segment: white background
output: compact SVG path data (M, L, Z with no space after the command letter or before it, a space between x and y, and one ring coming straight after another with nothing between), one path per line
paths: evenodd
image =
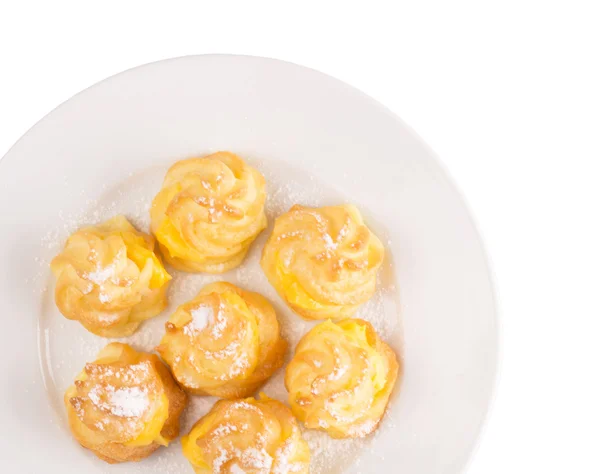
M356 2L314 1L243 2L59 1L18 1L0 2L0 156L42 116L80 90L112 74L143 63L185 54L234 53L275 57L315 68L352 84L387 105L413 127L439 155L469 203L486 244L495 275L501 317L503 353L497 394L481 441L468 473L600 473L600 302L600 4L596 1L489 0Z

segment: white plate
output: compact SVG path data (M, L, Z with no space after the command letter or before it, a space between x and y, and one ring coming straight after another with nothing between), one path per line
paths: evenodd
M0 308L4 319L1 343L0 371L2 378L0 413L5 435L0 451L2 471L30 473L192 473L175 443L139 464L107 465L76 445L67 429L61 399L63 391L83 365L107 341L87 333L79 324L63 319L54 306L48 263L72 230L117 213L126 213L140 227L147 231L149 204L168 166L178 159L224 149L234 151L260 169L269 181L269 218L296 202L317 205L351 200L364 212L368 223L386 244L388 257L377 294L358 314L370 320L404 360L404 381L393 397L384 422L376 435L362 441L332 441L320 433L306 433L314 455L313 473L369 473L452 474L462 471L485 418L495 379L497 355L497 322L489 273L481 242L460 196L448 180L430 150L392 113L352 87L312 70L274 60L234 56L196 56L160 62L140 67L110 78L73 97L34 126L0 161L0 214L3 218L0 239ZM256 261L266 234L255 243L248 261L222 278L265 294L275 303L292 347L309 325L291 313L268 284ZM169 311L216 277L176 275L169 309L127 340L142 349L151 349L159 338ZM183 420L185 429L210 407L212 399L195 397ZM265 386L266 393L279 398L285 397L280 372Z

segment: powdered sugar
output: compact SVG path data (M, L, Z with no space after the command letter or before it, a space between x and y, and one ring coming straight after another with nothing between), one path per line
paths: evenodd
M365 303L359 307L354 317L366 320L371 323L375 330L384 341L390 339L400 328L398 313L399 304L397 294L394 286L385 285L385 276L381 275L387 270L383 269L377 277L377 290L373 296Z
M305 467L303 463L291 461L294 446L289 439L280 447L276 451L273 457L268 453L264 447L265 440L259 440L256 446L252 446L245 449L239 449L220 437L226 437L233 432L237 432L238 428L234 425L222 424L212 431L211 436L215 437L213 442L219 447L217 455L212 464L214 473L245 473L247 468L251 471L266 474L288 474L301 471Z
M95 313L95 317L100 321L108 324L113 323L119 320L120 316L120 313L100 312L99 311Z
M334 242L331 236L326 232L322 233L322 237L325 243L325 248L328 250L335 250L337 247L337 242Z
M247 465L252 468L262 470L266 473L268 473L273 463L273 459L265 449L261 448L252 447L246 449L240 453L238 455L241 460L243 464Z
M219 448L219 455L213 461L213 474L224 474L228 471L223 471L223 466L232 460L239 460L239 463L255 472L262 474L270 474L271 467L273 463L273 459L264 448L260 448L250 447L244 450L240 450L232 447L226 448ZM240 472L246 472L238 467ZM233 472L229 469L229 473Z
M149 404L149 400L146 392L138 387L131 387L129 388L120 388L114 391L109 397L111 407L111 413L117 416L128 417L139 417L143 415L148 408Z
M90 390L88 396L94 405L119 417L141 417L149 408L149 400L147 391L139 387L125 387L116 389L110 385L102 387L97 385Z
M282 446L276 450L272 474L285 474L302 471L306 465L303 463L290 461L294 446L291 442L290 438L287 439L283 446Z
M333 350L335 358L334 361L334 370L326 377L330 381L336 381L342 378L347 372L349 368L347 364L342 363L340 356L340 352L339 348L334 346Z
M339 440L329 437L326 433L312 430L303 430L303 437L308 443L311 454L311 463L310 470L311 474L340 474L350 465L357 456L368 444L370 440L360 439L343 439ZM347 472L354 472L352 469Z
M218 351L204 350L204 354L207 359L223 360L232 356L237 352L240 346L239 340L234 340L229 343L226 347Z
M213 473L217 474L221 474L223 465L227 462L232 458L231 453L227 449L221 448L218 452L218 456L213 459L212 465L213 469Z
M109 295L101 291L99 294L99 298L100 302L105 303L106 303L110 302L111 298Z
M223 333L226 329L228 325L227 320L222 312L224 308L222 303L220 303L218 311L214 322L211 328L211 335L217 340L223 338Z
M217 437L225 436L238 431L237 426L233 424L222 424L212 431L211 435Z
M100 267L95 270L96 271L88 272L83 276L87 279L99 285L105 282L110 278L114 276L115 268L114 264L104 267Z
M370 433L374 430L377 425L377 422L372 420L368 420L363 423L358 425L352 426L347 432L352 436L364 436Z
M256 406L253 405L247 402L242 400L235 403L230 406L229 410L244 409L252 411L259 412L259 411ZM228 411L227 415L226 413L226 418L228 417L230 412Z
M184 333L188 335L192 335L203 330L214 322L214 314L212 308L209 306L202 305L195 309L190 312L192 319L183 329Z
M245 353L241 353L243 354L238 355L231 365L228 373L226 377L222 377L223 379L227 379L235 377L240 374L249 367L249 362L247 357Z

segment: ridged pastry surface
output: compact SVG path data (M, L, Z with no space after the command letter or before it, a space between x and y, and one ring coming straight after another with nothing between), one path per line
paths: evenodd
M79 443L105 461L111 463L140 460L148 456L160 446L165 446L179 435L179 417L186 403L187 397L174 381L169 372L156 355L136 351L128 345L120 343L111 343L100 352L94 362L88 363L65 393L64 401L72 434Z
M274 310L269 302L259 294L247 291L225 282L217 282L205 286L195 298L179 307L166 324L166 333L157 349L165 361L169 364L175 377L183 387L194 393L229 398L238 398L251 395L281 366L287 345L280 335L280 327Z
M161 189L154 199L151 208L151 229L159 242L166 260L177 269L190 272L221 273L237 266L242 262L251 243L266 226L267 221L264 210L266 195L264 177L255 169L246 164L241 158L231 152L219 152L200 158L192 158L179 161L168 170Z
M261 395L259 399L224 400L218 401L210 411L195 424L190 433L182 438L183 453L198 474L292 474L309 474L310 452L295 419L289 408L280 402Z
M155 241L150 235L139 232L122 216L116 216L99 225L80 229L69 237L63 249L51 262L51 269L56 277L55 302L61 312L66 318L79 321L89 332L106 337L122 337L130 335L138 328L141 322L158 314L165 308L167 301L166 291L171 278L154 251Z
M384 413L398 376L399 368L396 356L389 346L382 341L368 322L358 319L348 319L335 323L328 321L319 324L304 336L297 346L293 358L286 368L285 384L289 394L289 402L294 414L308 428L326 431L333 438L352 438L366 436L376 429Z
M366 226L359 211L353 206L347 205L313 208L296 205L275 220L274 228L263 250L261 265L268 279L280 295L295 312L306 319L339 319L352 315L362 303L366 302L375 292L377 271L384 259L384 248L380 241Z

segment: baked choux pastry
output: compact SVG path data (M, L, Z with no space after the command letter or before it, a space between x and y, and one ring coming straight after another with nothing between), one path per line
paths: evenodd
M192 465L197 474L237 474L241 473L256 474L308 474L310 457L309 447L302 437L299 427L289 408L280 402L261 395L258 400L251 398L233 401L223 400L218 401L207 415L203 417L195 424L190 433L182 438L182 446L184 455Z
M276 219L273 231L263 250L261 265L269 281L292 309L302 317L310 320L343 318L352 315L358 307L373 295L376 285L376 273L383 261L384 251L382 243L365 225L359 212L354 206L345 205L317 208L311 208L295 205L287 212Z
M165 308L167 301L166 291L171 278L154 251L155 243L153 237L138 231L122 216L117 216L99 225L82 228L69 237L61 253L52 260L51 269L56 277L55 301L60 311L66 318L78 321L89 331L102 337L123 337L133 334L142 321L157 315Z
M65 393L64 399L70 428L75 439L101 459L109 463L138 461L150 455L160 446L166 446L179 435L179 417L186 404L187 396L174 381L166 367L156 355L136 351L126 344L111 343L102 350L93 363L88 363Z
M161 356L171 368L174 376L185 389L193 393L228 398L238 398L252 395L282 364L287 345L280 335L280 327L274 310L269 302L259 294L243 290L229 283L219 282L204 287L194 299L180 306L166 324L166 333L157 349Z
M160 245L166 260L177 269L189 272L221 273L237 266L242 262L252 242L266 226L267 221L264 211L266 195L264 177L255 169L246 164L242 159L230 152L219 152L202 158L192 158L179 161L168 170L161 189L154 199L151 209L151 228Z
M302 338L295 350L295 354L286 369L285 385L289 393L289 402L293 413L307 428L325 431L334 438L353 438L366 436L376 429L384 413L398 376L399 366L396 356L390 347L382 341L368 322L358 319L347 319L336 323L329 321L318 324Z

